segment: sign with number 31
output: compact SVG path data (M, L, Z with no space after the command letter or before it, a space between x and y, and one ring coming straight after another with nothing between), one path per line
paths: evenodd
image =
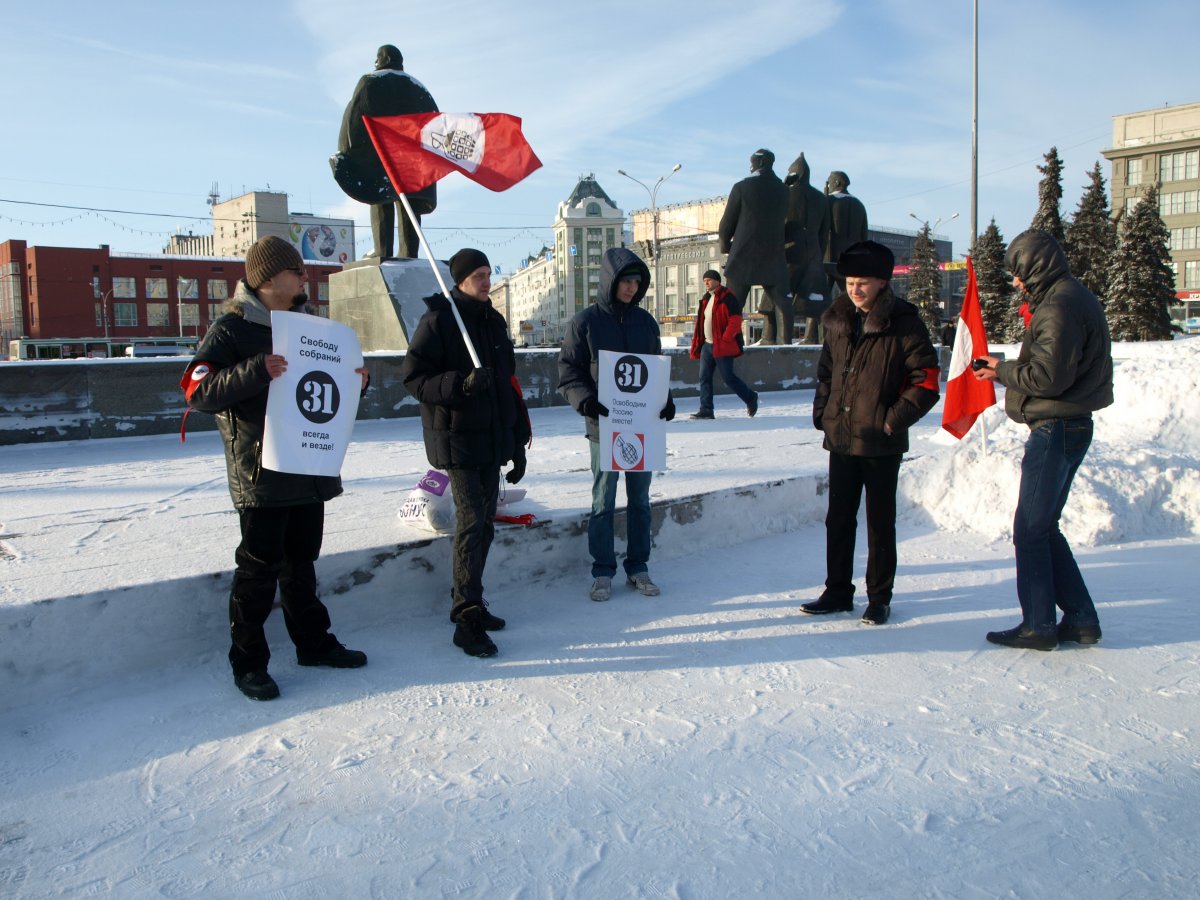
M670 376L670 359L664 356L624 353L601 350L598 355L597 385L599 402L610 410L610 415L599 417L600 467L602 471L666 471L666 427L659 415L666 402Z
M340 472L356 416L361 388L361 377L355 370L363 366L361 346L353 329L342 323L303 313L271 311L273 352L287 359L287 372L272 381L269 390L262 456L263 468L298 474L337 476Z

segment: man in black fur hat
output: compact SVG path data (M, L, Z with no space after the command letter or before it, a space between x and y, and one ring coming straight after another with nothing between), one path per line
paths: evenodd
M916 307L891 292L894 257L887 247L870 240L851 245L838 259L838 274L845 278L845 293L837 297L822 318L824 337L813 407L814 425L824 433L824 448L830 452L825 589L818 600L801 605L802 612L814 615L853 611L853 567L858 511L865 488L868 549L866 585L868 603L862 623L877 626L888 621L896 567L896 496L900 462L909 447L908 430L938 402L939 359Z

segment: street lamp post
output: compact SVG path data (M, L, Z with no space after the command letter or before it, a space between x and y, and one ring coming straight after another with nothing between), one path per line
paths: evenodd
M676 172L681 169L681 164L676 164L669 173L658 178L652 189L642 182L630 175L622 169L617 170L619 174L637 183L646 190L650 198L650 207L652 218L654 267L654 313L656 320L662 316L661 273L659 231L659 219L656 198L659 187Z
M956 212L948 217L942 218L938 218L930 228L930 233L931 237L941 223L951 221L959 217L960 213ZM922 219L914 213L909 212L910 217L926 226L929 224L927 219Z

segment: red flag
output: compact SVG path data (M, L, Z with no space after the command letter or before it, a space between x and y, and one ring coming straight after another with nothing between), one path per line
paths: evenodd
M458 171L493 191L505 191L543 165L522 135L520 118L502 113L430 113L377 117L364 116L364 122L390 180L397 191L410 194L429 186L452 171Z
M956 330L943 407L942 427L961 440L972 427L979 414L996 403L994 384L990 381L976 379L970 367L973 359L988 354L987 341L982 319L975 272L970 257L967 258L968 282Z

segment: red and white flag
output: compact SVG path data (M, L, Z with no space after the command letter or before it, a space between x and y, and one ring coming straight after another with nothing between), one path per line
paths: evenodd
M364 116L364 122L390 180L397 191L408 194L422 190L451 172L458 171L493 191L505 191L543 165L522 135L520 118L502 113L430 113L377 117Z
M971 259L967 258L968 282L956 330L943 406L942 427L960 440L965 436L981 413L996 403L994 384L990 381L976 379L971 369L972 360L989 353L983 323L975 273Z

